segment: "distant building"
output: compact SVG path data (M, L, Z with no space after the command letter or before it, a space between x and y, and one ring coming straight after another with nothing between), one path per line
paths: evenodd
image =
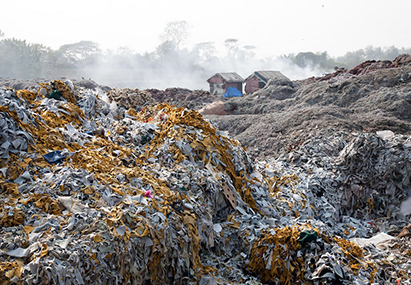
M252 93L264 87L270 79L281 79L290 80L284 75L278 71L255 71L254 73L249 76L245 79L245 91L247 94Z
M235 87L242 95L242 88L244 79L241 76L234 72L230 72L226 73L217 73L208 79L207 82L209 83L210 89L210 93L214 94L223 95L226 93L228 88L231 87Z

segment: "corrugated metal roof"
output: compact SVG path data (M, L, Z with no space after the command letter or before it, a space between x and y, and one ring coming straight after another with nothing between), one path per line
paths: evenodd
M245 79L247 80L253 76L255 75L265 82L266 83L271 79L278 79L289 80L289 78L288 78L279 71L256 71L248 77Z
M221 76L226 82L242 82L245 80L242 77L235 72L228 72L224 73L218 73L213 76L217 75Z

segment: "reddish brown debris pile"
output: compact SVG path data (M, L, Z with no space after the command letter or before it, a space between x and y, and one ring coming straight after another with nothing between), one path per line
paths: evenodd
M302 83L305 84L311 83L317 81L325 81L340 75L345 74L360 75L383 69L396 68L411 65L411 55L403 54L396 57L393 61L387 60L368 60L363 62L352 69L348 70L344 68L339 68L333 73L320 77L311 77L303 81Z

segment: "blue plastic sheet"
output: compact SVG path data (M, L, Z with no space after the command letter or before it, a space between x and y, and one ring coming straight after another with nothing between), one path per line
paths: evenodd
M239 90L234 87L228 87L226 93L222 96L225 97L241 97L242 95L242 94Z
M46 161L51 164L59 163L63 161L66 157L66 155L61 155L61 151L57 150L44 155L43 156Z

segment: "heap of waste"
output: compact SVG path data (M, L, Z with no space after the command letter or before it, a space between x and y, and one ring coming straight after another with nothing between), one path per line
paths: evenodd
M350 133L373 132L390 130L398 134L411 135L411 55L400 55L392 61L367 61L350 70L340 69L334 73L321 77L314 77L303 80L272 82L261 89L252 94L237 98L224 99L224 104L204 114L219 130L228 132L232 138L236 139L248 150L248 154L254 158L263 159L270 157L278 158L281 154L297 149L305 140L328 133L331 139L339 132L345 132L347 141L355 138Z
M305 142L299 149L276 160L252 161L246 151L238 142L216 128L196 111L173 107L165 103L156 105L148 94L131 89L104 91L76 87L69 81L56 81L40 84L33 90L19 90L0 88L1 163L0 168L0 284L335 284L410 284L411 266L408 233L404 233L401 238L395 237L389 223L408 213L399 210L399 203L408 196L411 155L411 139L386 132L377 134L361 133L354 135L355 140L347 141L341 133L330 142L317 137ZM398 232L407 224L396 223Z
M167 103L171 105L175 105L180 107L184 107L190 109L197 110L201 109L205 105L211 103L221 98L221 96L215 95L207 91L203 90L191 90L184 88L179 88L176 87L172 88L166 88L165 90L151 89L147 89L144 91L150 93L152 97L156 102L161 103Z

